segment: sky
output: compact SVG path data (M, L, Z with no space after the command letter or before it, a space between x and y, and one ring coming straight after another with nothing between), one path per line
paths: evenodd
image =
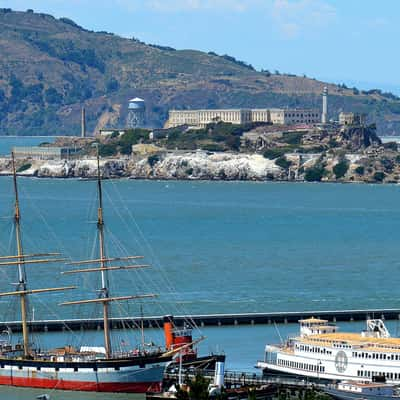
M112 32L125 37L135 37L145 42L169 46L179 49L196 49L230 55L251 64L256 68L302 75L334 83L343 83L363 89L379 88L400 95L400 53L397 48L400 35L400 0L108 0L0 0L0 6L20 10L32 9L59 17L68 17L87 29Z

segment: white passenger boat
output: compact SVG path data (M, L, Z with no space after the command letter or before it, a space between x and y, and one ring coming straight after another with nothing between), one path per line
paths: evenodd
M337 325L331 324L326 320L314 318L300 320L300 336L289 339L283 344L266 346L264 360L257 363L257 367L261 368L265 373L288 374L299 377L317 380L340 381L346 380L361 381L365 383L372 382L378 377L384 377L387 383L394 384L400 384L400 338L391 338L382 320L378 319L367 319L367 329L360 333L339 333Z

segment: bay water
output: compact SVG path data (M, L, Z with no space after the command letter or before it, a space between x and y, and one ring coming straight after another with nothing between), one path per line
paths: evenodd
M104 182L104 206L108 233L109 255L140 254L145 256L144 263L153 267L128 272L135 278L132 283L121 271L113 285L122 294L148 289L159 294L159 301L146 302L144 313L158 315L163 312L216 313L400 307L398 292L399 270L400 187L395 185L356 185L260 183L244 182L177 182L116 180ZM76 260L96 256L96 181L20 178L19 182L25 252L62 251L63 255ZM46 299L46 308L52 300L80 296L91 286L93 277L61 277L60 272L67 267L58 265L30 267L28 271L33 285L44 278L49 285L56 286L62 282L85 287L72 293L39 296ZM11 178L3 177L0 181L0 249L3 254L13 253L12 208L13 199ZM45 310L38 304L35 317L42 318L54 310ZM75 316L75 310L66 307L62 312L65 317ZM3 269L0 273L13 279L13 268Z

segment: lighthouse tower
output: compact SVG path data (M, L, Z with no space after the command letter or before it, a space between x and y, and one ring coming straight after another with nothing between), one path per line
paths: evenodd
M145 103L143 99L137 97L130 100L129 101L128 107L127 126L129 128L134 128L143 127L145 122Z
M328 120L328 115L327 117L328 111L328 88L326 87L324 87L322 95L322 113L321 120L322 124L326 124Z

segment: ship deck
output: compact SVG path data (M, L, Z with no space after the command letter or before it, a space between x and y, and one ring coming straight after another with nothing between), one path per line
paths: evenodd
M351 345L355 347L362 347L363 350L373 349L375 351L386 351L388 350L396 352L400 352L400 338L385 338L365 337L357 333L339 333L334 333L312 335L302 338L297 338L298 342L304 344L324 346L330 347L334 344Z

